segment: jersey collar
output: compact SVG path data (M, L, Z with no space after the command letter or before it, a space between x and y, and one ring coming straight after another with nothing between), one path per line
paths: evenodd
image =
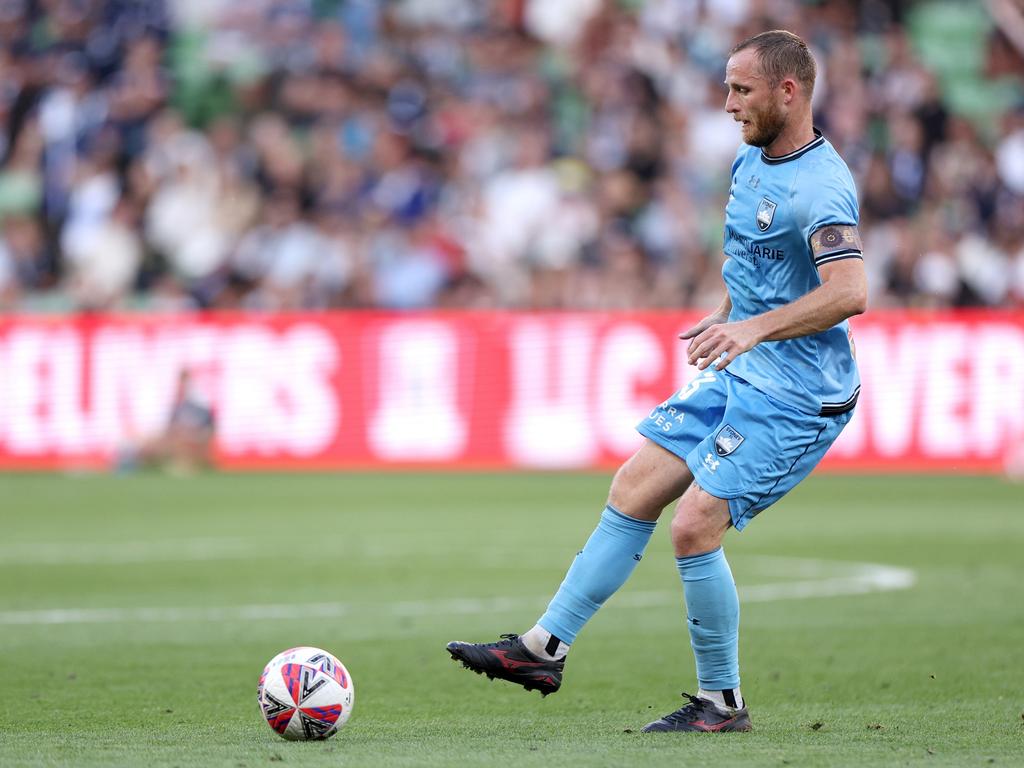
M813 130L815 137L813 140L792 152L781 156L768 156L762 147L760 154L762 162L771 165L775 165L795 160L813 149L824 144L825 139L820 130L815 126Z

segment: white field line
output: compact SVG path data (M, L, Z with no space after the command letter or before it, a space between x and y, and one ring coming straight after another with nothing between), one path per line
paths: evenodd
M453 598L383 603L296 603L209 607L65 608L23 611L0 611L0 625L53 625L114 623L209 622L335 618L350 616L391 618L464 615L480 613L512 612L543 607L550 597L498 597L494 598ZM917 579L913 570L898 567L866 563L842 563L819 560L786 558L806 577L808 570L817 569L820 578L748 586L739 588L741 603L747 603L866 594L911 588ZM681 590L626 592L612 599L619 608L635 608L680 605L682 597ZM837 569L843 571L844 575L834 575ZM781 562L781 558L766 558Z

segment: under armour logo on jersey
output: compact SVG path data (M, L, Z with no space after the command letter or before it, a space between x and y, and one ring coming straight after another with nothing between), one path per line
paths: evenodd
M756 175L751 175L746 184L751 188L756 190L758 188L760 181L759 177Z
M756 217L756 222L759 230L763 232L768 230L771 225L777 205L766 197L763 197L757 208Z

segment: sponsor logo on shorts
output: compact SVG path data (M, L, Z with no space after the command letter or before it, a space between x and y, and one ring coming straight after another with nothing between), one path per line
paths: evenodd
M703 462L709 471L714 472L716 471L721 462L715 459L709 451L704 458Z
M718 456L724 457L734 452L745 439L741 434L730 425L726 424L719 432L715 441L715 450Z

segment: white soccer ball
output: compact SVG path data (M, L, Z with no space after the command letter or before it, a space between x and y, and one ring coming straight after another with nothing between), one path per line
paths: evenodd
M349 719L354 703L354 683L345 666L329 652L313 647L295 647L281 652L268 663L259 679L258 688L258 703L267 722L274 731L288 740L316 740L327 739L336 733Z

